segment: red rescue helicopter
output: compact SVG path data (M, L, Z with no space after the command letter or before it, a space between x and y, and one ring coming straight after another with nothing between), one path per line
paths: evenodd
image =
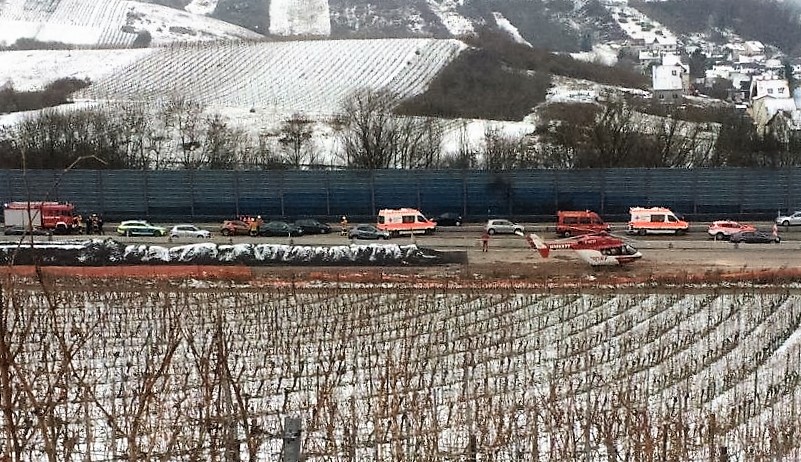
M580 258L591 266L618 266L627 264L642 258L642 254L637 249L626 243L621 239L605 233L590 234L562 240L546 242L534 233L525 236L522 232L517 235L524 236L532 249L536 249L543 258L547 258L552 250L574 250Z

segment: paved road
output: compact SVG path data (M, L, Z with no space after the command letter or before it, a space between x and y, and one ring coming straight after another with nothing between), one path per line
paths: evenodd
M743 244L736 246L726 241L715 241L709 238L704 227L697 227L685 236L625 236L629 242L643 252L644 259L631 268L639 274L668 270L679 271L737 271L743 269L766 269L801 268L801 227L780 231L783 241L779 244ZM515 235L494 236L490 239L489 252L483 253L480 248L481 225L469 225L457 228L442 228L432 235L396 238L385 242L401 244L414 243L442 250L467 250L471 268L485 272L503 271L511 273L533 270L553 274L572 269L583 272L589 268L577 259L572 252L552 252L551 258L543 259L535 252L530 250L525 240ZM210 241L216 243L265 243L307 245L334 245L349 244L350 240L336 233L326 235L312 235L292 238L284 237L251 237L245 236L227 237L215 234ZM173 246L206 240L139 237L127 238L110 231L105 237L112 237L121 242ZM553 232L553 224L527 224L527 229L541 234L544 239L558 239ZM87 238L82 236L53 236L52 240ZM3 240L19 242L22 236L5 236ZM758 223L759 228L768 231L772 228L770 223ZM218 230L218 224L204 224L204 228L214 231ZM48 240L47 236L35 236L35 240ZM109 224L106 229L114 231L116 224ZM370 243L376 241L354 241L360 243Z
M691 248L703 248L720 249L734 246L727 242L715 242L706 232L706 225L694 225L685 236L630 236L625 234L625 223L612 223L613 233L631 242L638 248L670 248L674 249ZM414 241L420 244L440 248L456 248L460 249L478 247L483 228L481 224L468 224L460 227L441 227L433 235L402 236L388 241L395 243L408 243ZM200 223L199 227L213 231L211 242L220 243L242 242L259 243L289 243L290 239L286 237L257 237L241 236L227 237L219 235L219 223ZM186 238L171 240L165 237L126 237L117 235L114 231L118 223L108 223L105 227L106 231L105 236L114 238L122 242L152 243L166 245L178 245L198 241ZM308 235L291 238L292 243L299 245L335 245L351 242L338 234L339 224L332 224L333 233L325 235ZM498 248L526 248L526 242L516 235L496 235L491 238L491 246ZM560 239L554 234L554 223L524 223L527 232L535 232L547 241ZM784 245L801 240L801 227L779 228ZM771 232L772 223L762 222L754 224L761 230ZM82 238L87 236L52 236L55 240ZM1 236L4 241L18 241L22 236ZM153 223L169 229L172 224L162 223ZM35 236L35 240L47 240L47 236ZM355 241L367 244L372 241Z

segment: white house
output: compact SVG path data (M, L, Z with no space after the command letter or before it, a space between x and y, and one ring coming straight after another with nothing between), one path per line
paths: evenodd
M787 81L771 73L752 77L749 93L751 104L750 113L759 132L764 133L769 129L768 125L774 120L776 115L780 113L787 114L780 117L791 120L795 117L794 113L797 111L796 102L790 92Z
M654 66L652 70L652 83L653 97L656 101L664 103L681 103L689 88L689 69L679 61L678 56L672 55L664 55L661 65Z
M787 81L772 73L759 75L753 76L751 82L749 96L752 101L763 97L780 98L792 98Z
M743 43L743 53L747 56L756 56L765 54L765 46L759 41L747 41Z

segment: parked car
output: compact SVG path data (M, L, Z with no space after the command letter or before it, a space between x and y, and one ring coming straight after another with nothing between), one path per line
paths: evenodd
M316 219L310 218L301 219L295 220L294 225L300 228L303 232L303 234L328 234L331 230L331 226Z
M463 222L462 216L455 212L445 212L434 218L432 218L432 221L436 222L437 226L461 226Z
M168 233L164 227L156 226L151 224L146 221L138 220L128 220L120 223L116 230L118 235L131 236L153 236L157 237L164 236Z
M708 234L718 240L729 239L734 234L742 232L747 232L756 231L756 227L749 224L745 224L730 220L719 220L711 223L708 228Z
M787 227L790 226L801 225L801 211L795 211L791 214L787 215L781 215L776 218L775 221L776 224Z
M515 223L509 220L503 219L490 219L485 226L487 233L491 235L498 234L510 234L521 233L525 230L524 226Z
M211 232L200 228L195 225L191 224L180 224L172 227L169 234L171 238L179 238L183 237L198 238L211 238Z
M250 224L244 221L240 220L225 220L221 226L220 233L224 236L247 235L251 235L251 228Z
M47 230L42 228L28 228L24 226L20 225L14 225L5 227L4 232L5 235L47 235L51 233Z
M602 218L595 212L588 210L578 211L557 211L557 217L556 234L566 238L573 236L602 233L607 233L610 229L610 225L604 222Z
M372 225L362 224L364 225L358 225L350 228L348 234L348 239L381 239L386 240L390 238L390 232L381 230Z
M304 234L302 229L296 225L281 221L271 221L262 225L259 229L259 235L264 236L300 236Z
M781 239L778 235L769 234L764 232L756 231L748 231L744 232L736 233L730 236L730 241L733 243L779 243Z

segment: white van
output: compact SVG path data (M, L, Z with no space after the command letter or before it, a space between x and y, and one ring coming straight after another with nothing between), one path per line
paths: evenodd
M628 234L637 234L642 236L648 234L674 234L678 235L685 234L689 228L689 223L676 216L669 208L659 207L652 207L648 208L638 207L632 207L630 210L630 218L627 231Z
M380 230L389 232L393 236L398 236L402 234L428 234L435 231L437 224L424 216L419 210L411 208L402 208L400 209L383 209L379 211L376 227Z

